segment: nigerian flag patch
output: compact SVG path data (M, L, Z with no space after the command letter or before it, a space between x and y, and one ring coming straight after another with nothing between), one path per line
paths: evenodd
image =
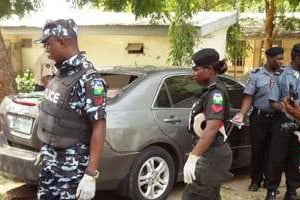
M220 105L224 105L224 102L223 97L221 93L215 92L217 93L214 93L212 100L212 104Z

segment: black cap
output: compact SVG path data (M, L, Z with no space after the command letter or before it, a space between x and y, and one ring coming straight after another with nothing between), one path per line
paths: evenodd
M76 37L78 33L78 28L76 24L73 19L58 19L60 20L52 21L48 21L45 25L43 29L43 36L34 42L39 42L43 43L47 41L51 36L72 37Z
M294 45L292 49L292 51L300 54L300 43L298 43Z
M206 66L214 63L218 61L219 61L219 56L218 52L214 49L210 48L205 48L196 52L192 57L193 63L194 61L195 66Z
M282 55L284 53L284 49L281 47L272 47L268 49L265 51L265 54L270 57L274 57L278 55Z

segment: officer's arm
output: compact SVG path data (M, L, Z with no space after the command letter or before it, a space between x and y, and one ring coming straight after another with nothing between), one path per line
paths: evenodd
M97 120L92 122L92 135L90 141L90 157L87 169L88 171L93 172L97 169L100 162L100 160L102 153L104 145L106 132L106 120L104 119L100 120Z
M295 103L290 97L286 97L282 103L283 108L285 111L287 113L293 117L298 120L300 120L300 106L296 104Z
M249 111L252 105L253 97L252 95L248 95L246 93L243 99L240 113L242 113L244 115Z
M201 138L193 149L191 153L196 156L200 156L207 151L210 146L214 140L215 137L218 132L220 125L223 122L220 120L216 119L206 120L206 126L204 130L203 129L203 134Z

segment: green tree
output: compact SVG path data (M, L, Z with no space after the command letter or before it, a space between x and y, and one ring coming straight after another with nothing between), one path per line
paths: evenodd
M5 45L3 37L0 28L0 103L4 97L5 96L14 93L16 90L15 75L12 66L10 55ZM11 16L13 14L15 14L19 16L22 16L28 11L34 10L39 7L40 3L38 0L0 0L0 19Z
M239 10L244 11L252 11L263 12L265 13L264 32L265 36L264 43L264 48L266 49L272 46L274 40L276 39L278 31L280 27L289 28L290 31L296 27L292 25L291 27L292 23L288 23L292 20L296 26L299 24L298 20L294 18L294 19L289 18L284 15L284 13L289 12L300 11L300 0L263 0L265 1L257 0L240 0L240 5Z

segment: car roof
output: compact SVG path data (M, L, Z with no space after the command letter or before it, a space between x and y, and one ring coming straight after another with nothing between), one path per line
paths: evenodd
M177 67L171 66L158 66L146 65L144 66L138 66L140 67L132 66L117 66L100 68L99 70L100 72L111 73L115 73L134 74L142 74L140 75L154 73L173 72L187 72L191 71L191 68L187 67L181 67L175 66Z
M162 75L172 73L191 73L192 69L191 67L187 67L169 66L160 66L146 65L144 66L116 66L100 68L99 70L101 74L101 72L115 74L124 74L142 76L146 75L147 76L156 74L160 74ZM236 79L232 76L225 74L221 74L223 75L219 75L219 76L228 78L241 84L242 85L244 85L244 83Z

